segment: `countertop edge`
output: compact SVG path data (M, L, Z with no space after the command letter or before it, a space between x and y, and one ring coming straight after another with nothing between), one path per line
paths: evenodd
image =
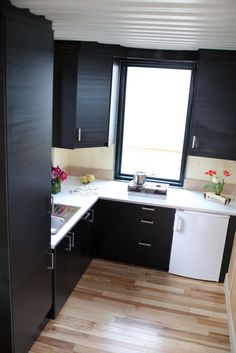
M127 183L118 181L113 181L97 180L92 184L91 191L88 189L88 195L74 194L70 192L76 188L83 188L83 185L79 184L78 177L69 176L68 180L62 184L62 190L60 194L55 195L54 200L55 203L64 204L75 206L79 206L80 208L65 224L56 235L51 236L51 249L55 249L56 247L64 237L94 204L100 199L114 201L137 204L144 204L152 206L178 209L208 213L218 214L232 216L236 216L236 205L225 206L204 199L200 192L191 191L183 189L179 189L173 188L168 190L170 197L168 198L162 195L153 195L139 194L127 192ZM188 200L184 200L183 196L187 196ZM173 193L176 197L171 197ZM92 192L94 188L96 192ZM192 201L193 205L190 205Z

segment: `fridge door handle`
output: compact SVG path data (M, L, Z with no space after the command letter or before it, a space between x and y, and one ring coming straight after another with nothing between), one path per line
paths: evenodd
M177 232L181 232L183 229L183 219L177 214L176 213L175 218L173 230Z

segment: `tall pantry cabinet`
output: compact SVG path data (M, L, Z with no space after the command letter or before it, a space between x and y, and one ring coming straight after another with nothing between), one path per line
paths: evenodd
M51 274L47 263L50 244L50 205L51 183L50 179L51 161L50 150L51 152L53 59L53 35L50 22L41 17L30 14L27 10L21 10L14 7L7 1L1 1L0 8L0 171L0 304L0 341L1 351L5 353L27 353L44 324L51 304Z

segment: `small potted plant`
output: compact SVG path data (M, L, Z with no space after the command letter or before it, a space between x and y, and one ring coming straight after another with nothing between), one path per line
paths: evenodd
M225 177L229 177L231 174L228 170L224 170L222 176L217 176L217 172L214 170L211 169L207 171L206 170L205 174L210 176L211 182L211 184L208 184L204 186L205 191L206 190L209 190L209 192L205 192L204 197L207 198L213 198L222 201L226 204L230 202L232 200L227 197L221 195L223 191L225 183Z
M65 180L67 177L67 173L63 170L57 165L58 166L54 167L52 165L51 175L52 193L55 194L59 193L61 190L61 182Z

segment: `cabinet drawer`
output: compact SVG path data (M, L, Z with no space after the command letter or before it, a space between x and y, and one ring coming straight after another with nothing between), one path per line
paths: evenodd
M128 237L131 239L142 239L145 241L154 241L159 238L163 236L164 237L163 231L157 221L153 220L153 221L145 219L139 219L134 221L127 224L126 225L124 230L123 230L126 235L126 239Z
M166 229L168 229L172 227L174 216L175 210L167 208L157 207L142 205L122 204L121 213L122 211L122 221L125 223L126 227L130 228L134 230L136 229L139 233L142 232L153 233L151 232L165 233Z
M175 210L166 208L157 207L119 202L114 201L100 200L98 211L98 221L96 251L97 256L118 261L142 265L145 266L151 266L162 269L168 269L172 239L173 225Z
M129 219L139 218L140 219L149 219L151 220L158 216L158 212L160 208L158 207L151 206L147 205L141 205L125 203L122 203L122 208L126 216L130 218Z
M129 253L131 262L137 264L145 266L150 266L162 269L168 270L169 264L171 245L171 238L167 240L164 236L160 236L157 234L153 234L141 233L130 238L130 251Z

